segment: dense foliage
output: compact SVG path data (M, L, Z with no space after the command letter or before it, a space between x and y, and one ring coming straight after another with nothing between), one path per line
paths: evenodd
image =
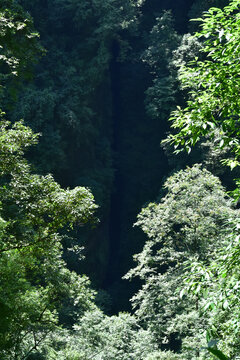
M180 78L183 88L189 90L189 98L187 102L187 106L183 110L179 107L176 111L172 113L173 128L181 130L176 134L171 135L170 140L174 141L175 145L184 145L188 151L204 136L210 133L214 136L213 130L216 128L220 130L220 136L218 140L220 147L224 147L229 146L233 153L233 159L227 159L227 162L233 169L237 164L239 148L238 139L239 135L238 130L239 105L237 96L239 84L238 79L239 67L238 40L239 32L239 1L232 1L230 5L226 7L222 10L218 8L211 8L203 17L201 26L202 30L194 36L203 39L204 45L200 51L206 55L202 61L197 57L190 63L186 66L182 66L180 73Z
M238 122L239 102L237 91L239 85L237 70L239 66L238 47L239 21L239 1L233 1L222 10L218 8L211 8L200 21L202 22L202 30L194 36L204 40L202 50L206 57L201 61L197 58L186 66L181 67L180 78L184 88L189 90L189 99L184 109L179 108L172 115L172 127L178 131L172 135L166 140L175 143L175 148L183 146L190 152L192 147L204 136L208 135L214 142L214 148L228 148L232 154L222 162L233 168L239 164L239 143ZM189 267L191 275L187 275L188 289L192 294L199 293L201 297L206 293L207 300L200 310L212 319L209 328L210 336L221 339L221 345L229 354L232 359L239 355L238 335L239 329L239 263L238 259L239 239L239 222L238 218L229 217L229 233L226 237L227 241L217 252L216 259L212 259L212 263L203 265L198 261ZM237 188L232 194L239 200L239 181L237 181ZM227 358L219 352L219 358ZM215 128L218 132L218 138L215 137Z
M136 255L137 267L129 272L128 277L139 276L144 283L142 287L132 300L138 316L145 325L154 335L159 343L174 347L181 352L185 359L198 359L200 350L205 344L205 331L209 325L209 315L201 314L201 309L206 302L204 294L199 295L199 289L194 289L192 299L188 296L183 296L181 289L185 279L189 273L189 266L198 262L199 267L204 267L217 258L218 250L227 244L226 238L231 228L229 221L239 216L231 207L231 201L227 196L218 179L197 165L184 171L178 172L167 180L164 187L167 191L167 195L161 199L160 204L152 203L140 213L136 225L140 226L149 238L140 254Z
M4 360L87 360L178 360L238 359L240 353L239 278L239 211L233 200L239 200L240 180L233 181L239 172L239 95L239 0L214 0L210 1L200 0L178 0L171 4L164 0L92 0L46 0L42 1L18 0L2 0L0 6L0 83L1 87L0 144L0 358ZM128 299L132 295L132 313L117 311L130 309ZM222 165L231 165L232 173ZM198 19L188 24L189 17ZM119 279L127 272L124 282ZM197 32L193 36L186 31ZM171 129L167 121L170 116Z
M4 119L4 113L1 113L0 152L1 179L0 194L1 212L0 269L1 273L0 290L0 309L1 315L0 350L2 359L22 359L28 356L56 326L66 303L69 308L68 317L73 319L76 314L80 315L85 309L91 308L93 293L89 288L88 279L69 271L61 258L62 252L61 240L63 236L60 231L77 223L83 225L91 218L96 207L94 203L92 194L86 188L78 187L64 190L54 180L52 176L40 176L32 173L31 167L23 156L29 147L36 144L38 135L33 133L31 129L18 122L12 125ZM10 68L5 74L17 75L15 70L24 69L29 60L29 55L36 52L32 45L31 21L29 17L24 19L22 9L16 5L11 8L4 8L1 14L2 28L2 49L7 55L3 55L3 59Z

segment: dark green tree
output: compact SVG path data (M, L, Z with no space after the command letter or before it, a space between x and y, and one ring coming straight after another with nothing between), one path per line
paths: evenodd
M6 0L2 0L0 6L0 47L1 51L0 60L0 84L1 86L0 91L7 85L7 92L13 95L16 89L17 83L19 79L18 75L26 79L31 76L31 70L33 63L35 63L38 57L44 52L38 40L39 35L33 27L33 21L30 15L26 13L16 1ZM1 99L5 93L1 91Z
M0 151L0 201L1 205L0 264L1 279L0 284L0 311L1 315L0 336L0 353L2 359L25 359L45 338L57 325L65 301L72 305L72 319L92 306L93 293L89 288L89 282L87 278L69 271L62 259L61 231L65 228L72 227L77 223L83 226L92 216L93 212L96 208L92 195L88 189L81 187L63 190L54 180L52 176L40 176L32 173L31 167L25 158L25 154L29 147L37 143L38 135L20 122L11 125L4 117L5 114L1 112ZM1 5L0 17L1 45L3 52L1 59L5 65L0 69L4 80L14 76L25 74L28 64L36 55L40 47L36 41L37 34L33 32L31 17L24 13L21 7L13 1L3 1Z
M142 58L143 62L147 63L153 76L153 85L146 90L146 106L147 112L150 117L156 118L163 123L168 117L175 100L175 96L177 87L175 74L171 71L171 66L174 50L176 50L180 43L181 37L174 28L174 21L170 12L163 12L162 16L157 18L156 23L153 27L148 38L147 48L143 54Z
M31 169L24 157L24 153L28 147L36 142L37 136L20 122L12 126L2 118L1 124L0 143L1 183L0 191L1 217L0 266L1 270L0 293L1 322L0 349L2 358L10 358L21 359L37 347L49 331L53 330L58 321L58 315L66 297L78 314L89 308L93 294L88 287L88 280L69 271L61 257L62 251L61 238L59 231L76 223L83 225L92 217L95 206L90 191L82 187L64 190L53 180L52 176L40 176L31 173Z
M79 237L84 238L85 245L86 264L84 268L99 285L104 279L109 256L109 217L115 167L113 163L113 131L115 119L113 113L113 62L128 61L130 46L127 37L136 31L142 1L133 1L129 0L119 1L108 0L103 2L96 0L72 1L53 0L32 2L28 0L21 0L20 3L32 14L37 28L41 35L41 40L47 50L47 54L37 66L35 74L35 81L25 87L20 96L17 104L11 112L11 118L15 121L20 118L24 118L25 122L35 131L43 134L38 145L29 155L38 172L44 174L53 173L55 177L62 185L73 187L79 185L90 187L99 206L98 216L101 220L94 233L87 230L79 230ZM81 266L69 258L69 265L79 272L83 271ZM99 270L97 275L93 270L96 266Z

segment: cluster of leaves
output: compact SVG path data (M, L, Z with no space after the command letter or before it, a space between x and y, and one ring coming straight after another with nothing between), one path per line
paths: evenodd
M129 314L121 313L117 316L113 316L109 317L103 314L98 308L94 310L86 313L77 324L74 325L74 329L71 331L56 332L54 336L47 341L40 351L42 354L46 353L46 360L55 359L63 360L68 359L82 360L86 359L113 360L117 359L124 360L146 359L149 353L152 353L155 346L151 334L147 331L140 328L135 317Z
M43 53L43 50L38 40L39 34L34 30L33 21L30 15L26 13L16 1L8 0L2 0L0 6L0 74L1 72L0 78L1 86L8 84L8 90L14 91L13 85L16 86L16 77L19 75L27 79L31 74L30 69L32 64L36 62L37 56ZM12 86L9 81L14 82Z
M2 359L25 359L56 327L66 302L69 308L68 317L72 320L93 306L94 293L89 287L89 280L84 276L80 276L68 270L62 258L61 232L66 228L70 228L77 224L83 225L91 219L96 208L92 194L88 189L81 187L63 190L51 175L43 176L34 174L25 157L26 150L38 142L38 134L34 134L32 130L19 121L13 125L4 119L5 114L1 112L0 133L0 202L1 206L0 261L1 278L0 283L0 310L1 314L0 337L0 353ZM41 48L36 41L37 35L32 28L32 19L13 1L2 1L1 5L0 18L0 35L2 54L1 59L8 68L0 67L1 75L15 75L22 74L31 60L35 57Z
M156 22L150 33L147 43L148 47L142 55L142 61L148 65L153 76L153 84L146 90L146 105L147 113L153 118L157 118L164 121L168 116L174 103L176 90L176 81L174 75L171 70L171 64L173 52L178 46L181 38L174 29L173 19L170 12L166 10L161 17L157 17Z
M184 279L188 274L188 262L191 264L197 261L206 266L217 256L217 252L226 242L226 237L231 227L227 219L236 218L238 214L232 208L232 202L227 196L218 179L197 165L186 170L178 172L167 180L164 186L168 192L159 204L152 203L140 213L137 224L147 234L148 239L142 252L135 256L137 267L129 272L127 277L139 276L144 283L143 287L132 299L136 314L155 337L162 347L166 346L179 351L185 359L193 359L198 358L201 345L204 346L205 338L205 332L209 325L209 316L201 315L200 309L204 300L199 294L200 288L194 289L192 298L185 296L184 291L180 292ZM184 350L192 347L192 351Z
M240 322L239 317L239 253L239 216L235 219L231 219L229 233L226 237L227 243L220 248L215 259L208 265L199 263L197 260L189 266L191 273L187 275L185 282L186 286L185 288L188 292L189 296L197 290L201 298L203 298L202 305L202 311L208 315L211 319L208 331L208 339L218 339L219 345L225 351L233 358L239 355L239 350L240 346L239 341Z
M220 130L221 137L216 145L220 147L230 146L233 153L233 158L225 161L233 168L238 164L239 150L238 136L239 103L236 95L239 90L239 83L238 79L239 69L239 50L237 45L239 41L239 28L240 24L239 7L239 1L233 1L222 10L218 8L212 8L204 14L201 20L200 18L202 30L194 36L204 41L201 51L205 57L202 61L198 57L186 66L182 66L180 77L183 88L188 90L188 96L187 106L183 109L180 107L171 114L172 126L177 132L170 135L167 141L174 143L175 148L184 147L189 153L192 147L204 136L212 132L216 128Z
M239 30L240 26L239 19L239 1L232 0L223 10L216 8L212 8L203 14L203 18L199 19L202 29L194 37L203 41L201 60L198 58L184 65L180 70L180 78L183 88L188 91L187 107L183 108L179 107L172 114L171 120L174 133L169 136L166 142L174 145L177 152L183 148L190 152L192 147L204 138L211 139L214 151L224 150L227 156L223 162L232 168L239 165L239 99L238 95L239 87ZM224 228L229 230L225 235L225 241L219 242L220 227L217 232L215 253L210 258L212 263L204 262L199 258L190 260L184 280L190 301L194 300L197 294L200 299L199 306L199 319L208 318L208 340L215 338L219 340L211 342L208 349L210 353L220 359L229 358L220 351L222 350L232 358L236 358L239 354L239 259L239 228L238 211L235 210L235 216L228 216L228 224ZM231 194L239 200L239 181L237 181L237 189ZM217 349L216 345L218 341L221 350ZM229 148L232 153L229 157Z
M1 323L0 348L3 357L13 356L17 358L37 347L46 335L50 331L56 326L59 314L64 300L72 304L75 313L79 314L90 307L93 296L87 278L79 276L69 271L61 257L62 252L60 230L78 223L84 224L91 218L96 207L92 195L88 189L79 187L72 190L63 190L50 175L46 176L40 176L31 173L30 166L24 158L25 149L36 142L37 136L28 128L21 123L14 124L11 128L9 123L2 119L1 125L0 142L1 181L0 191L1 215L0 266L1 270L0 293Z

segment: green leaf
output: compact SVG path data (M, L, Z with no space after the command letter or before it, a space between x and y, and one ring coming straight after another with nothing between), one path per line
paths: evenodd
M226 356L219 350L215 348L207 348L208 351L219 359L222 360L228 360L230 359Z

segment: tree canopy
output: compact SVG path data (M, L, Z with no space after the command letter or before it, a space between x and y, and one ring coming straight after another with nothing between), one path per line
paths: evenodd
M238 358L240 350L239 288L239 209L235 208L232 196L239 199L240 186L229 194L216 175L220 176L224 186L232 185L240 161L239 128L239 0L211 0L213 7L208 10L209 0L177 0L173 2L149 0L81 0L35 0L3 0L0 5L0 82L1 88L0 143L0 357L4 360L116 360L205 360ZM172 132L161 149L159 144L169 130L168 117L177 103L177 109L171 116ZM175 146L175 154L184 147L190 155L170 156L171 145ZM130 309L127 296L132 294L132 313L117 313L119 309ZM127 269L131 284L119 279ZM222 158L235 172L221 168ZM46 57L39 58L44 53L35 26L41 35L41 42L46 49ZM187 26L186 16L198 17ZM186 33L187 29L199 31L193 36ZM134 251L139 253L134 256L135 266L130 260ZM137 221L132 231L132 224L138 212ZM91 224L98 224L93 231ZM193 145L200 144L191 152Z
M83 225L93 217L93 213L96 208L92 194L88 189L81 187L63 190L51 175L43 176L34 174L25 156L29 147L37 143L38 135L20 121L12 125L4 119L5 114L1 112L0 147L0 163L1 169L0 194L1 212L0 269L1 273L0 288L0 307L1 317L0 348L1 358L8 359L19 359L26 358L56 326L66 299L72 307L72 314L67 315L73 317L92 306L93 293L89 288L89 283L87 278L69 271L62 259L62 248L61 241L64 234L63 230L76 224ZM0 18L1 22L1 47L2 51L1 60L9 67L6 71L1 66L1 75L17 75L26 70L27 65L36 57L36 50L40 48L36 40L37 34L33 32L31 17L24 12L20 6L11 1L6 1L1 4Z
M147 328L153 332L161 345L162 349L166 346L171 348L175 342L176 349L186 359L198 359L201 343L204 347L205 337L204 332L208 326L209 317L199 313L204 297L198 296L198 290L194 293L193 298L181 296L181 289L183 289L184 278L189 274L189 265L197 262L206 266L216 259L218 252L226 243L226 237L232 227L228 220L235 218L239 215L232 208L233 202L226 194L218 179L196 164L194 167L178 172L168 179L164 186L167 192L166 196L158 203L151 203L139 214L137 224L147 234L148 238L142 252L134 257L138 265L128 273L128 277L139 276L144 283L141 289L132 299L136 312ZM186 351L187 347L193 349Z
M176 148L183 146L189 153L192 146L196 144L202 137L208 134L214 136L213 130L217 128L221 133L216 145L223 147L229 146L232 151L232 158L225 160L232 168L238 165L239 149L239 132L238 128L239 116L239 83L238 79L239 69L239 28L240 24L239 5L239 0L231 1L223 10L219 8L212 8L203 14L203 18L196 19L201 22L201 30L193 36L197 37L203 42L203 46L200 51L204 54L202 60L197 57L189 63L181 68L180 75L180 79L183 89L187 89L187 105L184 109L180 107L172 113L171 120L174 133L169 136L168 141L174 144Z

